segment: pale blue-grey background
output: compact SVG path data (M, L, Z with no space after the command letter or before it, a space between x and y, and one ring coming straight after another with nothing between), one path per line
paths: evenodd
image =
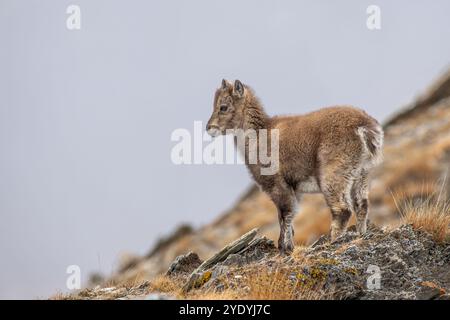
M177 128L192 128L194 120L207 120L210 114L214 89L223 77L238 78L254 87L270 113L300 113L330 104L354 104L362 107L381 120L410 101L447 67L450 60L450 2L445 0L421 1L392 0L312 1L227 1L47 0L38 1L0 0L0 298L24 298L45 297L65 288L67 265L80 265L84 283L90 272L98 270L108 275L114 270L119 253L126 251L144 254L156 239L184 221L199 226L208 222L231 204L250 182L244 166L174 166L170 160L170 133ZM81 6L82 28L78 31L66 30L66 8L70 3ZM382 28L379 32L366 29L366 7L374 3L381 7Z

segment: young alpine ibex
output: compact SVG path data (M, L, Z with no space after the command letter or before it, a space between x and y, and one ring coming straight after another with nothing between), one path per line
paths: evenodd
M260 172L261 163L248 164L248 142L243 150L247 167L257 183L270 197L278 209L278 216L280 227L278 246L281 253L291 253L294 247L293 240L294 231L291 224L302 193L322 193L331 211L332 220L331 229L331 240L335 239L345 230L352 212L356 213L356 229L361 234L366 231L368 208L368 171L382 160L383 131L379 123L363 111L352 107L342 106L325 108L308 114L296 116L270 117L266 114L259 100L251 89L237 80L233 84L223 79L221 87L217 89L214 99L214 109L206 128L211 137L226 133L230 130L278 130L279 144L279 167L277 173L263 176Z

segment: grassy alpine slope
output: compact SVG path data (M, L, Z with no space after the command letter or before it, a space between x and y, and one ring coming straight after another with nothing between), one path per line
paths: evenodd
M276 210L266 195L253 186L228 210L211 223L195 230L185 225L160 242L145 256L124 259L115 274L107 279L73 295L56 295L58 299L160 298L167 297L177 298L288 299L343 299L347 298L416 299L447 298L450 291L450 271L444 267L450 263L449 229L450 209L447 201L450 197L450 184L447 177L450 166L450 71L442 77L423 95L408 107L403 109L384 125L385 134L384 161L373 173L370 197L370 218L372 226L366 235L359 239L351 230L335 243L331 244L320 237L328 232L330 221L329 212L321 195L306 195L295 219L295 239L297 247L291 258L279 257L273 246L278 234L278 224ZM201 283L188 293L181 289L189 274L201 261L208 258L232 241L253 228L258 228L263 246L232 255L203 273ZM382 275L380 290L367 291L368 265L378 266ZM166 276L167 270L176 257L192 251L196 254L181 261L179 267L185 271Z

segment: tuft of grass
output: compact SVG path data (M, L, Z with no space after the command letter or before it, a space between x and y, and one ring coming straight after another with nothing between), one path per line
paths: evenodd
M405 202L405 203L399 210L402 218L402 222L408 224L412 225L413 228L425 231L432 235L433 239L438 243L442 243L450 240L450 202L447 200L441 200L441 192L437 197L433 194L422 200L414 201L410 200Z
M61 292L57 292L57 293L49 297L48 300L76 300L76 299L73 295L67 294Z
M180 294L181 286L181 284L175 280L167 276L162 275L157 277L150 282L149 288L149 292L154 291L171 294L178 295Z

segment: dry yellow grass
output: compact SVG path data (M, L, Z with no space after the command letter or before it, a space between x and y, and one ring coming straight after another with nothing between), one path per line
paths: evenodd
M450 201L440 199L440 196L430 195L427 199L419 201L409 201L401 208L399 208L404 223L411 224L416 229L425 231L431 234L435 241L441 243L450 240Z
M215 291L196 291L192 292L187 295L183 296L182 298L186 299L199 300L239 300L243 299L239 292L236 290L226 289L224 290L219 292Z
M174 279L166 276L161 275L157 277L150 282L150 291L154 291L158 292L171 294L175 296L179 296L181 293L181 283L180 283Z
M220 292L200 289L192 292L181 298L208 300L222 299L233 300L293 300L297 299L306 300L318 300L327 298L321 289L320 281L314 286L305 285L299 277L292 276L290 271L279 268L272 271L265 268L256 268L251 270L247 270L240 280L238 287L230 281L225 283L225 289Z
M48 300L70 300L70 296L61 292L57 292L57 293L49 297Z
M295 299L308 300L318 300L323 298L323 294L318 290L304 286L298 279L292 280L288 271L278 269L272 272L263 269L247 279L246 285L248 286L249 290L246 296L247 299L264 300L291 300Z

